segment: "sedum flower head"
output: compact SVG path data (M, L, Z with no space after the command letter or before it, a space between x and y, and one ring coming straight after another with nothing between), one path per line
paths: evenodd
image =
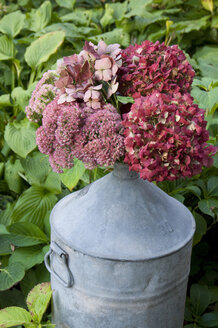
M125 163L129 164L131 170L134 170L140 173L140 177L149 181L175 180L179 177L190 177L201 172L202 166L210 166L212 163L211 155L215 154L216 148L207 144L209 138L209 134L206 130L206 122L204 119L204 111L198 108L197 104L193 104L193 98L187 93L177 93L173 96L154 91L153 93L145 97L141 97L137 98L132 106L130 111L125 117L123 124L125 128L124 132L126 152L125 159Z
M54 71L47 71L47 72L43 74L43 76L39 82L37 84L32 94L29 104L26 108L26 113L29 120L33 122L40 122L42 118L42 114L47 104L51 102L55 97L57 91L54 85L56 80L58 79L58 74Z
M69 168L73 166L73 158L75 157L83 161L88 168L93 168L99 165L112 165L124 155L124 138L122 134L122 123L120 116L112 105L103 105L100 110L95 110L75 102L59 104L57 96L46 108L43 113L42 126L36 131L36 140L39 150L43 153L48 154L50 163L54 171L58 172L62 172L64 168Z

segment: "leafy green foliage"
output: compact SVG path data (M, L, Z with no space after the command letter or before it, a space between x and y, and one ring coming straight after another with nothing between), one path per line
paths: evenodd
M208 130L210 134L210 143L217 145L218 107L218 46L218 0L171 1L167 0L144 0L104 1L72 0L38 1L21 0L8 1L6 5L0 5L0 263L0 307L22 305L30 289L39 282L49 281L49 275L44 266L43 259L49 243L49 216L52 208L58 200L73 190L77 190L108 173L112 169L99 168L91 171L86 169L80 161L75 160L75 166L61 174L52 172L47 157L37 150L35 139L37 124L29 123L25 117L25 108L37 82L45 71L54 68L57 59L80 51L85 39L96 42L102 39L109 43L120 43L123 47L148 39L154 42L158 40L167 44L177 44L186 52L188 59L196 71L196 76L193 84L192 95L196 103L205 110ZM218 283L218 268L216 262L218 256L214 254L215 245L210 246L217 230L218 198L218 156L215 156L213 167L203 170L201 174L190 179L159 183L159 187L186 205L192 213L196 221L191 273L191 292L187 300L186 327L217 327L218 292L214 285ZM40 323L34 323L27 312L6 310L6 318L0 311L0 324L3 317L20 326L28 320L34 327ZM45 293L38 298L32 293L32 304L36 304L36 308L29 310L34 312L34 320L39 320L47 305L50 294L47 284ZM120 97L119 101L124 104L133 102L130 97ZM17 289L5 290L15 285ZM36 294L40 291L36 287ZM3 300L7 300L5 306Z
M55 53L63 41L65 36L64 32L60 31L55 31L57 32L51 32L46 34L42 36L38 39L33 42L26 50L25 55L25 59L27 63L32 69L36 69L39 65L47 61L51 55Z
M26 118L22 121L18 122L14 121L13 123L8 123L6 127L5 128L5 139L9 147L17 154L25 158L32 150L36 148L35 135L36 127L33 123L29 122Z
M0 31L4 34L5 34L11 38L13 38L20 33L20 32L24 26L25 15L20 12L22 11L16 11L4 16L0 21Z
M42 317L47 308L51 298L52 293L50 283L42 283L35 286L30 292L27 297L26 301L29 312L22 308L13 306L0 310L0 327L12 327L20 325L23 325L31 327L41 327L41 323ZM49 321L44 324L48 327L55 327Z

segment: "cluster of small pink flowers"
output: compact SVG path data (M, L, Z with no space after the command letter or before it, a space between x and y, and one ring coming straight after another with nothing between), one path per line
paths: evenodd
M193 98L187 93L175 93L174 97L160 92L154 92L150 95L137 98L131 108L130 112L126 114L123 123L125 130L124 132L126 152L124 162L129 164L130 169L139 172L141 178L150 181L174 180L180 177L188 177L200 173L202 166L210 166L212 163L211 155L215 154L216 148L212 146L208 146L206 142L209 138L209 134L206 130L206 122L204 119L204 111L198 108L197 104L193 104Z
M185 92L190 91L192 81L195 74L193 69L187 60L183 52L179 49L177 45L167 46L164 43L160 44L159 41L153 43L147 40L140 45L131 45L122 51L122 65L119 70L119 89L122 94L135 98L148 95L154 91L164 92L170 94L177 92Z
M58 103L74 102L78 101L83 102L89 107L95 109L100 109L105 102L105 98L108 99L117 91L118 86L118 82L116 82L118 68L122 65L120 44L114 44L107 46L104 41L100 41L98 45L94 46L91 42L86 41L83 50L78 55L76 54L64 58L58 62L57 72L60 74L60 78L55 84L59 91L59 98Z
M43 76L39 82L37 84L32 94L29 104L26 108L26 114L29 120L33 122L40 122L42 118L42 114L46 106L55 98L56 94L56 88L54 85L55 82L58 78L58 74L54 71L47 71Z
M43 113L42 126L37 130L36 137L37 144L41 152L49 155L49 160L53 170L60 173L63 172L63 168L69 168L73 166L73 159L75 157L83 161L87 168L93 168L99 165L112 165L124 155L124 138L122 134L122 129L121 118L114 107L110 104L104 105L100 110L93 110L81 103L74 102L61 104L58 104L58 96L45 108Z

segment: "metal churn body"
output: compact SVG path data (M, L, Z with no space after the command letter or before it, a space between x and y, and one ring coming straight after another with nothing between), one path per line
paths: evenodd
M192 239L195 228L194 220L189 210L176 200L167 195L152 183L141 180L135 172L129 172L127 165L117 164L114 171L81 190L73 193L59 201L52 211L51 218L51 247L45 258L45 263L51 273L51 283L53 291L53 321L58 328L183 328L184 309L187 283L190 266Z

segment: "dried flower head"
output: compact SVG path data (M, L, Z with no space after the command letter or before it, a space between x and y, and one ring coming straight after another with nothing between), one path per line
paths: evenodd
M191 84L194 76L194 71L188 62L183 52L179 49L177 45L167 46L164 43L160 44L159 41L153 43L147 40L140 45L131 45L122 51L122 61L123 63L119 70L119 81L120 85L119 87L120 93L136 98L141 96L145 96L151 93L155 90L161 92L172 93L179 92L183 93L184 92L190 91Z
M204 111L199 108L193 101L192 97L187 93L183 94L177 93L173 96L154 91L151 95L144 97L137 98L131 108L130 112L126 114L123 124L125 128L124 132L126 152L124 162L129 164L131 170L134 170L140 173L140 177L149 181L175 180L179 177L188 177L200 173L202 165L209 166L213 163L211 156L216 152L216 148L207 144L209 138L209 134L206 130L206 122L204 119Z

